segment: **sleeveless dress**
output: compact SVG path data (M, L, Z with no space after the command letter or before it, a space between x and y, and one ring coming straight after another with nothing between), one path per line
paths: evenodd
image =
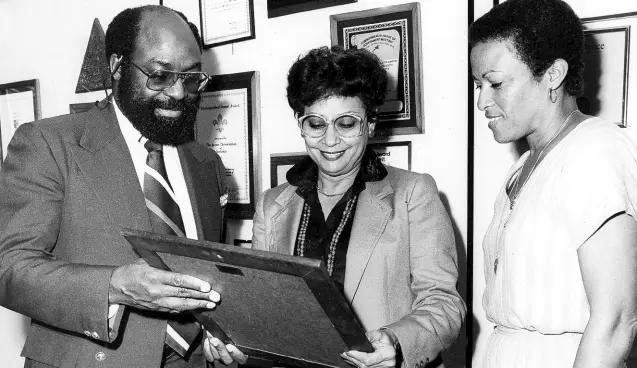
M488 320L496 324L487 343L483 368L522 367L562 368L572 367L581 338L590 316L590 310L583 283L577 255L578 248L611 216L624 212L636 218L637 196L637 149L628 136L617 126L599 118L589 118L578 125L552 149L538 165L520 192L513 209L506 193L507 184L513 182L530 153L525 153L512 168L496 200L495 213L484 239L486 289L482 299Z

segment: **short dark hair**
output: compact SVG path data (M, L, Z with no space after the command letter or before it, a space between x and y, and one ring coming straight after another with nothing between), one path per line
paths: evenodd
M183 13L174 10L170 8L156 5L148 5L144 6L126 9L118 14L109 25L105 37L105 52L108 63L112 54L123 56L128 58L134 52L138 35L140 31L140 25L143 14L147 11L158 10L166 10L174 12L180 16L189 26L198 45L201 52L202 50L202 44L198 29L193 23L189 22L187 18Z
M387 73L378 58L366 49L344 49L340 46L333 46L329 48L325 46L310 50L307 54L297 59L291 67L288 73L287 99L290 106L296 114L302 115L305 107L310 106L317 101L333 96L350 97L359 97L364 106L368 117L374 122L378 115L377 108L384 103L387 83Z
M584 39L581 21L570 6L566 2L559 0L507 0L493 8L487 13L472 24L469 29L469 45L471 49L478 43L511 40L518 58L528 67L535 78L539 79L550 66L559 58L564 59L568 64L568 71L563 83L565 91L572 96L579 96L583 93L584 49Z

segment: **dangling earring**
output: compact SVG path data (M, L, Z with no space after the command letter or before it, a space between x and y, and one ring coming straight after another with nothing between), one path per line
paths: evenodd
M557 94L556 89L549 89L549 98L552 103L556 103L557 99Z

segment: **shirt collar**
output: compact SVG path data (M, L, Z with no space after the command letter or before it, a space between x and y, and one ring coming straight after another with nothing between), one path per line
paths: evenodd
M302 159L287 172L286 178L289 183L298 187L297 191L301 196L305 197L309 192L314 191L318 180L318 167L308 155ZM367 147L363 155L361 163L361 168L357 175L353 185L354 192L357 193L365 189L365 182L375 182L384 179L387 175L387 170L381 162L374 150L369 147Z

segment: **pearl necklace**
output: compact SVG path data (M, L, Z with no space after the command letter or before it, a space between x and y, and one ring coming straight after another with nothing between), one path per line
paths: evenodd
M347 222L352 215L352 210L359 195L354 195L347 201L341 220L330 241L330 243L327 264L328 273L331 277L332 273L335 255L336 245L341 234ZM298 241L297 256L304 257L304 251L305 239L309 222L311 209L307 202L304 205L301 224L299 230Z
M519 187L517 191L510 200L510 209L514 209L513 208L520 193L536 168L537 165L541 160L546 148L551 144L567 125L571 118L575 113L580 110L576 109L569 114L563 122L560 127L557 131L550 139L546 145L540 150L537 160L535 160L528 174L525 179ZM520 177L525 166L527 162L525 162L520 170L520 173L516 177L511 189L513 191L518 184Z

